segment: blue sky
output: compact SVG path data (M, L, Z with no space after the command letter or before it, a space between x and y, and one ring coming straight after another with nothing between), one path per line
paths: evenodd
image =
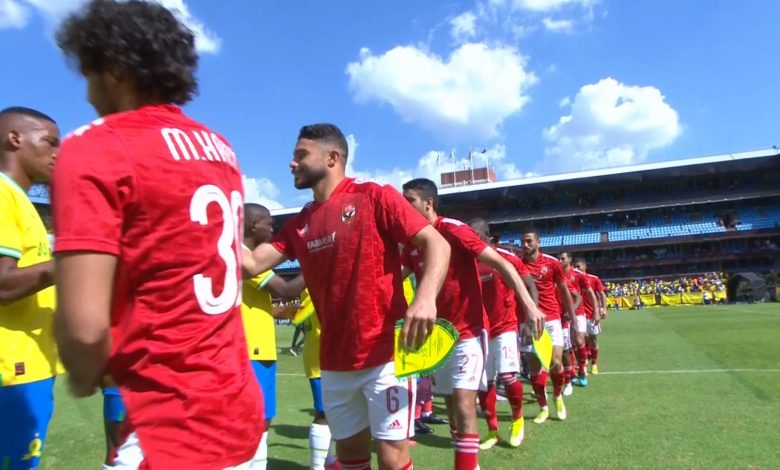
M777 35L780 1L661 0L653 1L582 0L374 1L159 0L177 11L199 35L201 93L185 110L225 135L236 149L246 180L247 197L274 207L295 206L310 198L308 191L295 191L287 164L300 125L327 120L340 126L354 147L349 172L397 184L414 176L432 177L454 165L462 167L469 148L485 150L501 179L557 172L758 149L780 145L776 112L779 108ZM53 115L65 133L96 117L85 99L86 84L64 61L51 36L61 16L79 5L82 0L0 0L0 53L4 59L0 90L0 106L27 105ZM474 164L485 164L481 155Z

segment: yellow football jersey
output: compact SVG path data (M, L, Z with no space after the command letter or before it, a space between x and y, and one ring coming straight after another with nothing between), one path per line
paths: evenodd
M321 327L308 291L305 289L301 295L301 303L295 317L301 317L305 318L303 322L305 333L303 360L305 373L308 379L317 378L321 376L319 352L320 352L320 341Z
M59 360L53 333L53 316L55 308L55 287L50 287L7 305L0 305L0 375L2 386L17 385L46 379L65 371ZM51 249L47 233L39 214L23 189L6 174L0 172L0 255L15 258L20 268L51 260Z
M411 305L414 299L416 290L416 279L414 274L412 274L403 280L403 286L404 294L407 304L407 305Z
M271 269L253 278L243 282L241 310L250 359L255 360L273 361L277 360L277 355L275 337L275 326L271 293L264 287L276 275Z

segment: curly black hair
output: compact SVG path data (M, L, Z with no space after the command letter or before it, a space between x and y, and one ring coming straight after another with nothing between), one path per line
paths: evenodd
M145 98L182 105L191 100L198 90L198 85L195 77L198 61L193 33L170 11L157 3L135 0L118 2L111 0L92 0L79 11L69 16L57 32L56 37L58 45L69 58L76 60L82 73L110 71L121 77L130 77L134 83L138 94Z

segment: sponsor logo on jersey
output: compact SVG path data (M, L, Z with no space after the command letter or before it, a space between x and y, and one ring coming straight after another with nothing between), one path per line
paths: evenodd
M306 242L307 248L310 252L315 252L331 248L335 244L336 238L336 233L335 231L330 234L316 239L310 240Z

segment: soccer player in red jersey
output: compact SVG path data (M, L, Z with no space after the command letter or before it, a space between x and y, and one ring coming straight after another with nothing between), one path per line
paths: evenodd
M479 434L476 412L477 391L481 388L486 388L484 366L486 344L483 340L487 319L483 305L477 261L483 263L497 270L506 283L510 286L528 312L529 321L535 333L541 332L543 317L536 307L514 266L483 241L470 226L458 220L441 217L437 214L437 188L431 180L421 178L406 182L403 186L404 196L448 242L452 249L451 258L444 286L436 301L440 317L453 323L460 335L455 351L445 365L433 375L436 390L444 395L451 426L455 440L455 470L472 470L478 467ZM404 265L415 272L418 280L425 280L425 251L415 247L404 246Z
M585 274L595 295L596 302L586 305L587 328L586 337L586 342L587 354L590 358L591 362L591 373L597 376L598 372L597 360L598 362L599 348L597 338L601 331L601 321L605 316L607 300L604 286L600 278L587 272L587 264L584 259L578 258L575 262L575 267Z
M562 318L567 316L571 322L575 316L571 296L564 277L563 266L557 258L541 252L538 234L532 230L523 232L522 239L523 260L535 281L539 294L538 308L546 315L545 326L552 338L553 352L550 373L553 385L553 391L558 420L566 420L566 410L562 396L564 377L561 363L563 350ZM536 356L532 354L529 357L532 375L532 385L541 410L533 422L540 424L546 421L549 415L546 392L547 373Z
M587 379L582 375L575 380L574 363L581 364L583 372L585 367L584 338L586 330L586 323L584 302L586 298L591 302L595 302L595 297L585 274L573 267L573 260L571 254L563 251L558 257L564 268L564 275L573 298L576 321L564 329L565 341L570 349L564 351L563 362L565 373L565 380L564 397L572 394L571 383L576 383L582 386L587 386ZM580 377L585 381L580 383ZM566 336L568 331L568 341Z
M436 297L443 282L449 262L450 245L391 187L344 177L349 148L343 133L333 124L315 124L301 128L290 165L296 189L312 188L314 198L278 232L270 244L261 244L246 256L244 262L245 275L254 276L287 259L298 259L322 328L320 353L322 390L325 411L336 445L339 460L343 469L369 469L374 436L380 469L412 469L408 438L413 434L415 380L396 380L394 364L394 328L397 320L405 319L402 340L409 347L419 347L431 333L436 315ZM399 243L408 244L425 250L425 276L419 284L415 299L408 308L403 292Z
M118 384L128 412L122 443L113 464L121 468L159 469L163 468L218 469L248 464L254 459L263 430L263 401L248 359L240 312L242 179L233 150L216 132L184 115L177 106L187 103L197 91L195 72L198 60L193 34L167 9L152 2L117 2L94 0L67 18L56 36L61 50L75 61L88 83L88 99L102 118L73 132L63 143L54 172L52 194L56 242L56 279L59 305L55 320L59 351L68 371L70 389L78 398L94 394L106 373Z
M591 305L596 301L596 297L592 290L590 281L585 273L573 267L573 260L570 253L565 252L558 256L563 265L565 270L571 277L573 289L578 291L580 295L580 300L575 309L576 317L576 321L571 327L571 336L574 355L576 360L571 362L577 364L576 370L577 370L576 376L572 376L571 383L584 387L588 386L586 370L586 364L587 358L586 354L585 337L587 329L587 322L586 313L587 305Z
M479 391L479 403L487 421L489 433L487 438L479 445L481 450L490 449L499 442L498 429L498 419L496 411L496 378L503 384L512 412L512 422L510 442L511 447L517 447L522 443L524 436L524 421L522 413L523 395L522 383L516 379L520 369L518 349L518 330L517 305L514 292L504 281L495 269L480 263L479 267L481 279L483 302L489 321L489 345L486 367L487 391ZM534 281L521 259L510 251L496 246L490 234L489 226L484 219L478 218L470 221L471 226L485 243L491 246L505 259L513 265L522 279L532 298L536 300L538 296Z

